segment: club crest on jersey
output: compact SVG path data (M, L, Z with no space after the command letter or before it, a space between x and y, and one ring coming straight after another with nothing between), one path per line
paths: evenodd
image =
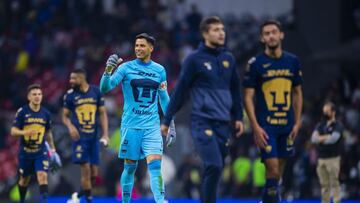
M204 66L209 70L213 69L212 68L211 63L209 62L204 62Z
M268 153L270 153L272 150L272 146L268 145L265 147L265 151Z
M222 63L224 67L225 68L229 68L230 64L229 61L225 60L223 61L222 62Z
M207 136L212 136L213 135L213 131L211 129L207 129L204 131Z
M164 90L162 91L167 90L167 82L165 81L161 83L160 86L160 90Z

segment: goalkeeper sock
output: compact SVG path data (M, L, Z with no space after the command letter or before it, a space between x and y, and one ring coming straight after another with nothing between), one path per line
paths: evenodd
M134 183L134 177L137 166L137 162L135 163L124 163L124 169L121 176L121 180L122 196L122 202L125 203L129 203L131 198L132 191Z
M26 194L27 190L28 187L26 186L22 186L18 185L19 192L20 196L20 203L25 203Z
M156 203L163 203L164 199L165 191L164 185L161 173L161 161L159 160L154 160L148 164L148 168L150 175L150 186L153 193L154 197Z
M276 179L267 179L266 182L263 192L262 201L262 203L278 203L280 202L279 193L278 180Z
M48 198L48 185L46 184L42 184L44 185L39 185L40 195L40 203L46 203Z

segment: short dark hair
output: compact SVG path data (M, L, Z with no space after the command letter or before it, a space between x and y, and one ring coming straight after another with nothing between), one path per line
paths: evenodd
M326 105L330 106L331 110L334 112L336 112L336 106L334 102L330 101L325 101L324 105L322 106L326 106Z
M262 34L263 28L268 25L275 25L282 33L283 29L282 26L280 22L274 19L270 19L266 20L261 24L260 29L260 34Z
M140 39L144 39L153 46L155 46L155 43L156 39L152 36L146 33L140 33L142 34L138 34L135 38L135 40Z
M36 89L40 89L41 91L41 85L36 83L34 84L32 84L27 87L27 94L29 94L32 90Z
M83 68L76 68L72 70L71 73L82 74L86 77L87 75L87 73L85 69Z
M217 16L209 16L211 17L204 18L201 22L199 28L200 32L203 33L208 31L211 24L223 24L223 21Z

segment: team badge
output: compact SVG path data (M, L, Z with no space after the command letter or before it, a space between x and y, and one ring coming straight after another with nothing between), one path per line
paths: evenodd
M268 153L270 153L272 150L272 146L268 145L265 147L265 151Z
M43 169L46 170L49 168L49 161L45 161L41 162L43 163Z
M207 129L206 128L205 133L207 136L212 136L213 135L213 131L211 129Z
M167 82L165 81L160 84L160 88L158 89L165 91L163 90L167 90Z
M209 70L213 69L212 68L211 63L209 62L204 62L204 66Z
M222 62L222 63L224 67L225 68L229 68L230 64L229 61L225 60L223 61Z
M76 146L76 150L74 151L81 152L82 152L82 148L81 145L77 145L79 146Z
M288 137L287 140L287 144L288 146L292 146L294 143L293 139L290 137Z

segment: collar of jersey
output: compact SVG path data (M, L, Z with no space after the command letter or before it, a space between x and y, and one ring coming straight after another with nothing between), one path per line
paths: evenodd
M214 49L214 48L207 47L204 42L201 42L199 46L200 49L211 54L216 55L220 54L225 48L223 47L218 47Z
M150 61L146 63L140 60L141 59L137 59L135 60L137 64L138 63L140 65L147 66L151 65L152 61L151 59Z

